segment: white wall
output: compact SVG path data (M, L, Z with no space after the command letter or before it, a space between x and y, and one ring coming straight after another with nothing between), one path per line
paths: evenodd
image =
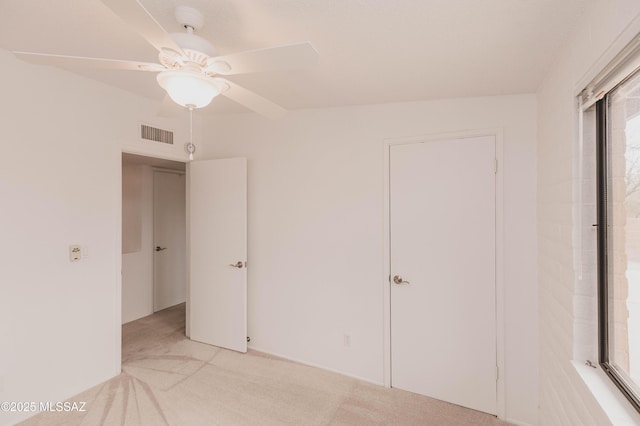
M135 252L123 253L122 258L122 324L126 323L153 313L153 172L150 166L141 164L129 165L124 164L122 169L123 187L130 181L140 180L140 189L137 202L139 205L141 218L140 235L140 250ZM123 240L127 237L123 226Z
M506 410L508 419L530 424L537 424L537 308L535 184L536 180L536 101L534 95L523 95L395 104L291 112L282 120L271 121L252 114L230 115L211 120L204 126L205 142L198 158L218 158L244 156L248 158L249 253L248 257L249 331L253 348L314 364L378 383L383 383L383 140L477 129L500 128L504 130L504 213L504 269L506 316L504 323L506 343ZM343 347L343 333L351 334L351 348Z
M135 165L127 164L123 160L122 171L122 254L132 253L141 251L142 243L142 168Z
M574 304L576 273L573 264L573 236L575 223L572 211L574 179L576 175L577 157L574 150L577 136L576 95L632 36L639 31L640 2L636 0L612 0L608 1L591 1L582 20L538 91L538 194L540 339L540 424L561 425L601 425L610 423L571 364L574 346Z
M0 211L0 355L0 401L58 401L72 396L119 373L121 306L120 282L121 248L120 234L121 210L120 166L122 149L184 159L183 146L157 147L137 140L138 120L167 125L179 132L177 141L187 135L182 120L162 120L154 118L156 103L59 70L22 63L5 51L0 50L0 65L2 69L0 113L0 197L2 204ZM71 244L81 244L88 255L79 262L69 263L67 247ZM12 424L32 413L0 413L0 424Z

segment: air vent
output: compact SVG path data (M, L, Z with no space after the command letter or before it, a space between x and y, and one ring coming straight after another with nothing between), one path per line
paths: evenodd
M171 131L161 129L152 127L141 123L141 138L144 140L148 140L168 144L173 144L173 132Z

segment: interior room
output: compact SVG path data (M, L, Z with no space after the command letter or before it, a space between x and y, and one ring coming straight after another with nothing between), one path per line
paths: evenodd
M0 4L0 110L3 154L0 158L0 236L0 425L13 425L46 411L39 403L66 401L123 378L123 341L129 325L184 303L184 346L215 352L241 370L243 360L288 362L291 372L310 371L321 388L330 373L340 386L356 386L363 392L407 392L407 404L422 405L416 394L486 413L494 421L522 425L640 424L634 394L612 378L606 353L602 353L600 280L595 258L600 219L595 218L595 156L595 105L612 87L599 84L628 65L640 35L640 3L634 0L526 0L380 1L77 0L66 2L3 0ZM167 220L162 213L181 224L168 226L174 242L162 242L153 227ZM171 84L186 75L198 88L188 100ZM338 417L308 418L310 424L327 424ZM182 286L157 284L159 275ZM166 267L171 254L178 254L176 266Z

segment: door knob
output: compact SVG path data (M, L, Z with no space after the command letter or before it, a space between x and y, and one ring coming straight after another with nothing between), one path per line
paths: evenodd
M239 261L234 264L230 264L228 265L236 268L241 269L244 267L244 263L241 261Z
M156 252L162 251L167 249L167 247L164 247L156 246L155 249Z
M395 275L393 278L393 282L396 284L400 285L401 284L410 284L410 282L408 281L404 281L399 275Z

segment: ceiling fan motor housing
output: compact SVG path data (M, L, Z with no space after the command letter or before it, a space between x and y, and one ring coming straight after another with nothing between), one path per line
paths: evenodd
M210 42L203 38L191 33L171 33L170 35L173 40L184 50L188 57L188 59L201 65L204 65L209 57L219 56L215 48Z

